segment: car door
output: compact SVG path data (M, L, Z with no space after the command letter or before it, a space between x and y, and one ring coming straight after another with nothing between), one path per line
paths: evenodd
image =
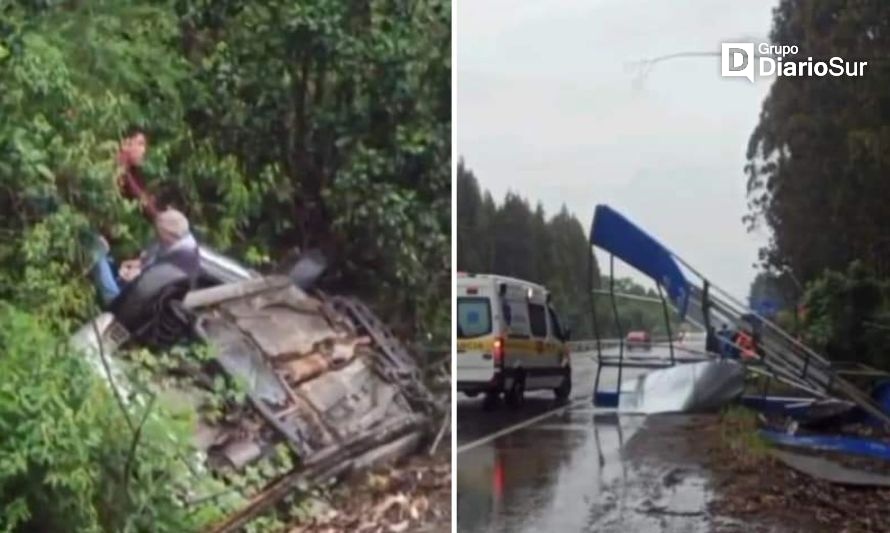
M495 371L495 365L492 352L493 335L495 331L495 318L492 311L492 301L488 296L458 296L457 301L457 330L458 335L456 368L458 383L481 383L490 381Z
M529 301L528 306L529 322L531 337L530 349L534 353L530 355L529 373L534 379L529 380L530 388L548 386L549 381L548 376L549 372L555 365L555 359L550 341L547 313L545 304Z
M569 353L567 344L568 336L560 321L556 312L551 306L548 306L548 315L550 324L551 340L556 359L556 364L561 367L568 364Z
M505 367L510 368L522 367L527 369L535 364L533 342L531 338L528 309L525 298L510 295L502 300L503 308L502 312L505 318L507 333L505 352Z

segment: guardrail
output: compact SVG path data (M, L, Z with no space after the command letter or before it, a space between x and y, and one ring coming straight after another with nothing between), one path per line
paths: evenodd
M597 348L597 339L583 339L585 340L569 341L567 344L571 353L580 352L595 351ZM601 348L612 347L619 344L620 339L600 339L599 343Z
M696 335L694 334L681 341L675 339L673 343L673 348L676 353L706 357L708 355L704 348L704 335ZM589 353L591 358L596 358L597 343L596 339L581 339L583 340L571 341L568 344L571 353ZM600 348L603 350L614 350L620 343L620 339L615 338L613 339L600 339ZM668 342L667 337L653 339L651 346L668 347ZM625 340L625 356L638 358L642 355L635 351L631 351L627 350L627 343Z
M576 352L595 351L597 348L597 339L580 339L582 340L570 341L567 343L571 352ZM601 348L609 348L617 346L621 343L621 339L617 338L611 338L609 339L600 339L599 344ZM665 337L652 339L651 344L654 345L667 345L669 339ZM625 339L625 347L629 344ZM678 341L675 340L675 346Z

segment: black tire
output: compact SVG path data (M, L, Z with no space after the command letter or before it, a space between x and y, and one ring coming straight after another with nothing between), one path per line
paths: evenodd
M465 391L464 394L466 396L469 398L474 398L479 395L479 391Z
M524 403L525 385L525 377L521 374L517 374L512 383L511 387L505 394L505 399L508 406L513 409L520 409Z
M163 263L146 270L124 288L118 296L111 302L109 309L116 319L131 333L140 330L156 318L158 302L160 298L169 299L172 292L180 292L183 298L190 288L190 281L186 272L172 264Z
M564 402L568 400L571 394L572 386L572 378L571 367L565 367L563 380L559 387L554 389L554 393L557 401Z
M485 411L491 411L497 408L500 398L500 393L497 391L489 391L485 393L482 405L482 409Z

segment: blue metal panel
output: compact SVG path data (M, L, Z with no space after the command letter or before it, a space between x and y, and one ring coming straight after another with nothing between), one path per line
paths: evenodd
M685 317L690 290L689 284L671 253L659 242L616 211L605 205L598 205L595 210L590 236L591 244L609 252L623 261L649 276L664 287L680 315L681 319Z
M594 404L596 407L613 408L618 407L619 401L619 396L618 392L606 392L596 391L594 398Z
M852 455L873 457L885 460L890 460L890 445L880 441L854 437L849 437L836 435L832 436L821 436L817 435L807 436L796 436L769 430L761 430L760 434L769 441L781 445L824 451L829 451Z

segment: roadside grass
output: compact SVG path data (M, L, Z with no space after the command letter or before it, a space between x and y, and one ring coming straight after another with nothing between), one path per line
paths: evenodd
M719 424L720 445L735 459L738 467L744 468L749 467L753 468L762 462L770 460L769 450L770 446L758 433L759 426L756 412L740 406L729 406L720 413Z

